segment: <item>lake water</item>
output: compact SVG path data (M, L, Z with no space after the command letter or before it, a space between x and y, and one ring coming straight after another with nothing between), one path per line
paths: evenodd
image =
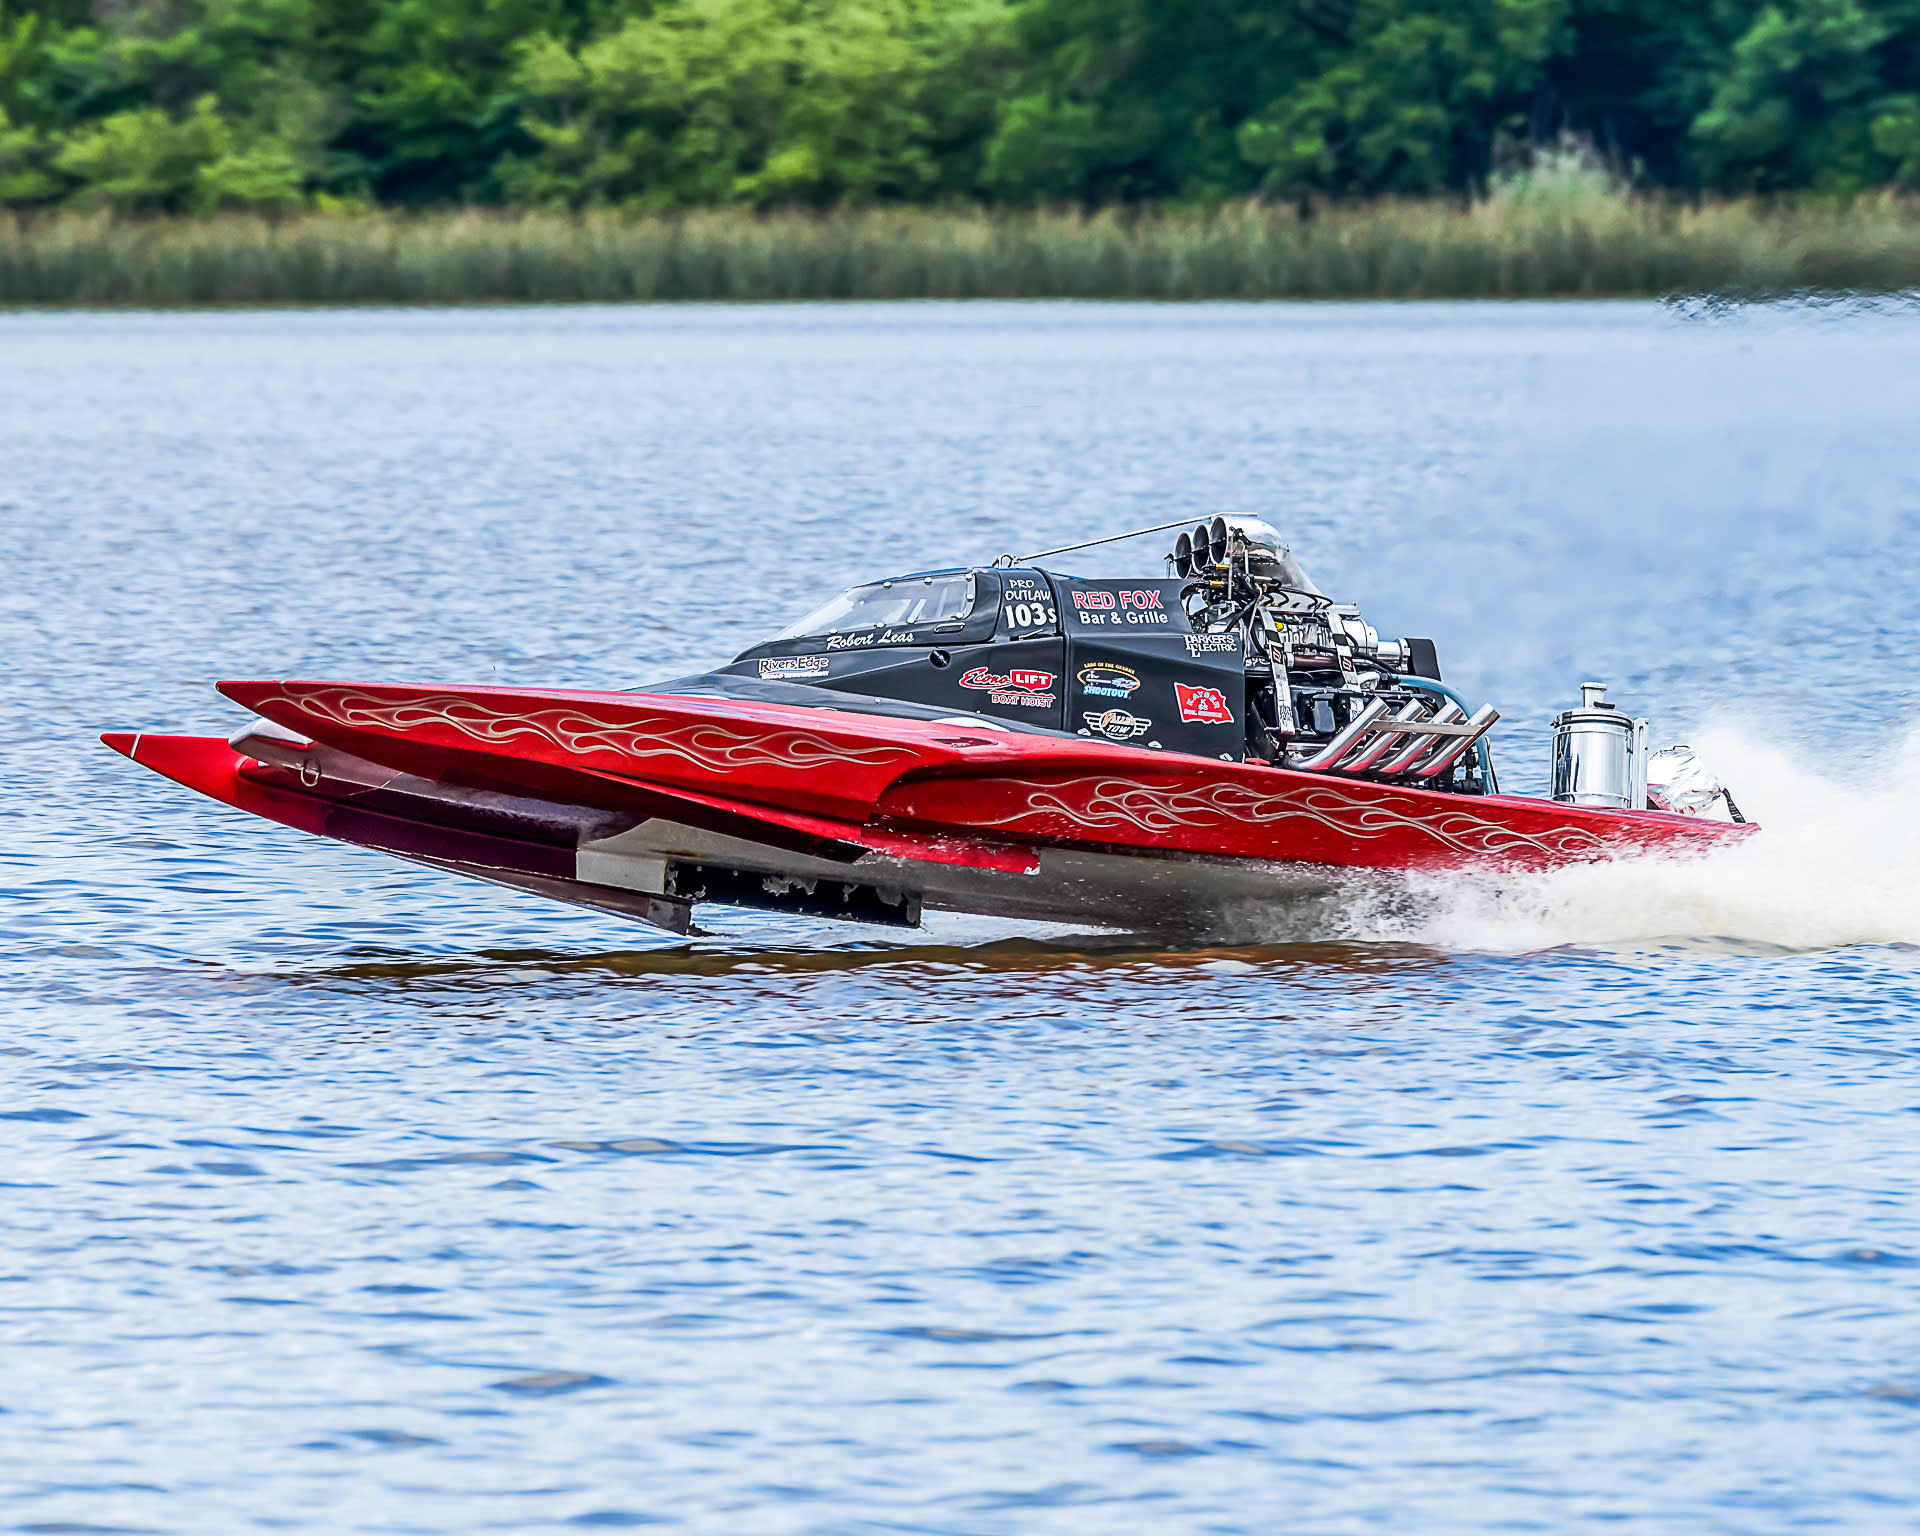
M1920 820L1912 801L1920 599L1920 320L1897 308L1717 313L1646 305L1111 306L979 305L0 316L0 989L0 1210L0 1523L24 1531L471 1533L672 1525L731 1536L1086 1533L1898 1530L1920 1496ZM846 582L1218 512L1269 516L1319 579L1388 633L1435 636L1450 682L1504 711L1495 744L1508 788L1542 787L1547 719L1590 677L1714 759L1766 836L1719 861L1424 888L1332 914L1307 943L1243 931L1204 951L935 915L920 938L723 911L695 943L302 837L195 797L99 747L100 729L231 731L215 678L283 675L630 687L724 659ZM1151 540L1060 561L1085 574L1158 569Z

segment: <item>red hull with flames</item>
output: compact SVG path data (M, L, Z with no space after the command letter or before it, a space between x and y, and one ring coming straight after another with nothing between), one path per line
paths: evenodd
M221 683L221 691L271 724L230 739L114 734L103 739L137 762L216 799L289 826L685 931L700 900L778 907L869 921L917 923L922 905L1069 921L1205 929L1222 909L1280 888L1324 888L1344 872L1547 867L1603 858L1707 853L1754 829L1667 812L1594 809L1516 795L1466 795L1051 734L994 730L988 722L916 719L698 695L275 681Z

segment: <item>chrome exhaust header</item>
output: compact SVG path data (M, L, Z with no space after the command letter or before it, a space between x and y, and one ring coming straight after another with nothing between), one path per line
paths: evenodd
M1435 755L1412 770L1414 776L1424 779L1435 777L1446 770L1483 736L1500 717L1498 712L1492 705L1484 705L1463 724L1441 728L1454 737L1451 743L1442 743L1437 749Z
M1332 765L1335 771L1356 773L1365 771L1395 749L1405 732L1395 728L1422 720L1428 714L1425 700L1415 699L1401 708L1390 722L1382 723L1365 738L1356 742L1347 755Z
M1459 706L1450 701L1428 718L1419 718L1427 708L1423 701L1409 702L1389 719L1387 702L1377 698L1370 700L1344 729L1315 753L1286 765L1299 770L1435 778L1456 763L1500 718L1498 711L1488 704L1465 719Z
M1416 735L1410 744L1379 764L1378 770L1382 775L1392 776L1408 771L1416 761L1427 756L1446 740L1425 735ZM1465 710L1458 703L1448 700L1431 716L1430 723L1440 725L1455 724L1467 719Z
M1388 713L1389 705L1383 700L1375 698L1369 700L1342 731L1338 733L1322 748L1308 757L1287 765L1305 771L1322 771L1329 768L1340 759Z

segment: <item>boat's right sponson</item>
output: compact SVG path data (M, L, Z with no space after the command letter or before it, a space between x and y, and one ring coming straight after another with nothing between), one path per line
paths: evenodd
M1187 922L1292 881L1314 889L1334 870L1409 870L1494 864L1536 867L1626 853L1710 847L1742 829L1663 813L1594 811L1515 796L1461 796L1049 735L996 731L975 721L880 718L851 711L663 694L610 694L378 684L224 683L221 689L273 723L233 738L113 738L135 760L227 802L305 830L677 927L701 900L910 924L922 905L1034 919L1130 924Z

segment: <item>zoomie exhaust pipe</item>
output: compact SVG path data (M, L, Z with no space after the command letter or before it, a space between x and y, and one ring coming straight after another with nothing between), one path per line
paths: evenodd
M1374 728L1371 740L1358 741L1346 756L1331 765L1334 771L1357 773L1367 770L1395 748L1405 733L1391 727L1410 724L1423 719L1427 712L1425 700L1415 699L1404 706L1394 716L1392 721Z
M1376 698L1370 700L1353 718L1346 727L1337 734L1319 751L1291 766L1302 771L1322 771L1332 766L1388 712L1388 704L1383 700Z
M1408 702L1388 721L1386 701L1370 700L1345 728L1317 752L1289 765L1299 770L1357 774L1370 771L1385 776L1409 775L1423 780L1439 776L1460 759L1501 716L1490 704L1468 717L1451 701L1425 719L1423 701ZM1403 737L1413 738L1409 744L1400 745Z
M1382 775L1393 776L1407 772L1417 761L1446 746L1448 738L1423 733L1415 735L1411 743L1380 764L1378 770ZM1458 704L1448 699L1431 717L1427 723L1434 725L1451 725L1460 723L1467 718L1466 711Z
M1492 705L1484 705L1471 716L1463 733L1452 737L1450 742L1442 738L1444 744L1436 754L1413 770L1415 776L1423 779L1435 777L1446 770L1482 737L1500 717L1498 712Z

